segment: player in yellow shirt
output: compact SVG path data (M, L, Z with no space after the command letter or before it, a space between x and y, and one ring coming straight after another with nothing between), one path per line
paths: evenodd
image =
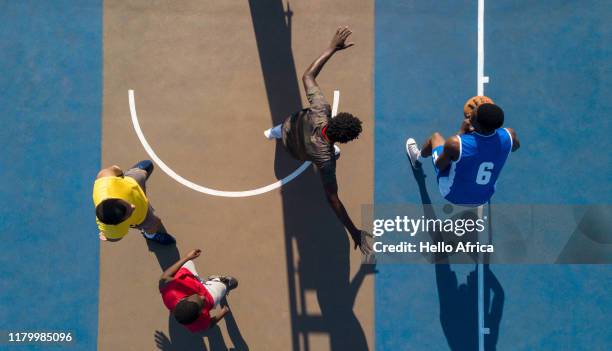
M95 207L96 219L100 232L99 236L101 240L114 242L122 239L128 232L130 227L139 229L145 238L159 243L163 245L170 245L175 243L175 239L167 232L161 220L156 215L146 195L146 181L153 171L154 167L150 160L143 160L124 173L121 168L115 165L101 170L97 175L93 190L93 199Z

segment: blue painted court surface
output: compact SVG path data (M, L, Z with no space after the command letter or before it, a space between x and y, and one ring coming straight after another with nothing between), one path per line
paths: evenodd
M102 1L42 1L24 1L0 2L0 72L0 107L2 151L0 155L0 236L2 240L0 260L0 350L39 350L47 346L6 344L6 332L71 332L75 341L61 350L95 350L97 346L99 245L91 207L91 182L100 166L102 91ZM611 1L583 1L579 2L487 0L485 10L485 74L491 78L484 91L505 109L507 124L517 131L523 147L510 157L502 173L492 204L610 204L612 191L610 112L612 108L611 75L612 9ZM419 193L403 149L406 137L414 137L420 143L435 130L449 136L459 128L464 100L476 94L477 30L477 1L424 1L376 0L375 99L375 203L380 204L420 204ZM487 303L486 325L499 324L486 340L487 350L609 350L611 343L612 268L608 265L494 265L486 286L497 291L497 300ZM430 265L381 265L375 281L376 350L448 350L450 345L461 344L453 350L474 350L476 339L476 296L473 284L465 285L474 266L451 266L447 272ZM436 187L431 164L424 163L429 193L435 203L443 203ZM436 278L448 294L441 296Z
M76 8L73 1L5 1L0 4L0 44L1 48L0 67L3 76L0 82L0 137L3 147L0 157L0 202L0 237L2 241L0 260L0 330L2 334L0 350L28 350L49 349L46 345L10 345L6 343L6 332L72 332L74 343L57 349L68 350L95 350L97 342L98 284L99 245L97 237L89 235L96 230L91 211L91 180L98 170L100 161L100 124L102 100L102 24L101 1L81 1Z
M492 204L609 204L612 197L610 155L611 70L609 45L612 27L609 20L612 3L604 1L569 2L545 1L487 1L485 7L485 75L492 79L485 87L485 94L493 98L506 111L506 125L516 129L523 147L510 157L500 177ZM375 102L375 204L420 203L418 188L403 150L406 137L414 137L420 144L435 130L448 137L457 131L462 117L462 106L467 98L476 94L477 44L477 1L376 1ZM501 318L494 335L485 339L488 350L609 350L612 340L610 307L611 303L612 271L609 265L496 265L489 268L500 284L502 305L489 304L484 327L492 327L494 318ZM437 275L433 265L381 265L376 280L376 350L444 350L459 343L453 350L474 350L476 339L476 295L473 285L466 285L466 278L475 266L451 266L449 275ZM432 165L428 161L424 165L428 189L434 203L444 203L437 190ZM448 296L438 293L436 277L447 285ZM492 279L484 285L493 289ZM441 315L446 318L442 329ZM453 282L453 270L458 282Z

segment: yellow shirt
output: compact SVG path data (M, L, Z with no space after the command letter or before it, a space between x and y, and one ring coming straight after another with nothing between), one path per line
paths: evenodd
M129 177L115 177L112 176L96 179L93 189L93 200L95 207L104 200L113 198L117 199L121 199L135 206L133 213L124 221L116 225L111 225L102 223L96 218L99 230L108 238L113 239L117 239L121 238L127 234L130 227L140 224L144 221L148 210L148 200L143 190L133 178Z

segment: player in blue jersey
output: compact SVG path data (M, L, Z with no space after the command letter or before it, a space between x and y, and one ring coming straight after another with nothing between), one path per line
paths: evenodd
M510 128L502 128L504 121L504 112L499 106L495 105L491 99L485 96L476 96L468 100L464 107L464 119L457 135L452 136L445 140L442 134L435 132L424 144L420 151L415 140L410 137L406 143L406 150L414 168L418 159L432 156L440 193L445 199L454 204L470 206L478 206L487 202L493 194L498 177L510 153L517 150L520 145L515 131Z

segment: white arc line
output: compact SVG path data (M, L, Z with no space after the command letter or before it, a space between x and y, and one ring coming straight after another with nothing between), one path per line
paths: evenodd
M311 165L310 161L304 162L300 167L284 178L266 186L250 190L240 191L226 191L214 189L202 186L182 177L174 171L158 157L147 141L140 127L137 114L134 93L133 89L128 90L131 118L134 129L140 141L150 158L169 176L181 184L196 191L210 195L224 197L248 197L262 194L278 188L288 183L299 175ZM339 104L339 91L335 90L333 104L336 112ZM335 116L334 112L331 117Z

